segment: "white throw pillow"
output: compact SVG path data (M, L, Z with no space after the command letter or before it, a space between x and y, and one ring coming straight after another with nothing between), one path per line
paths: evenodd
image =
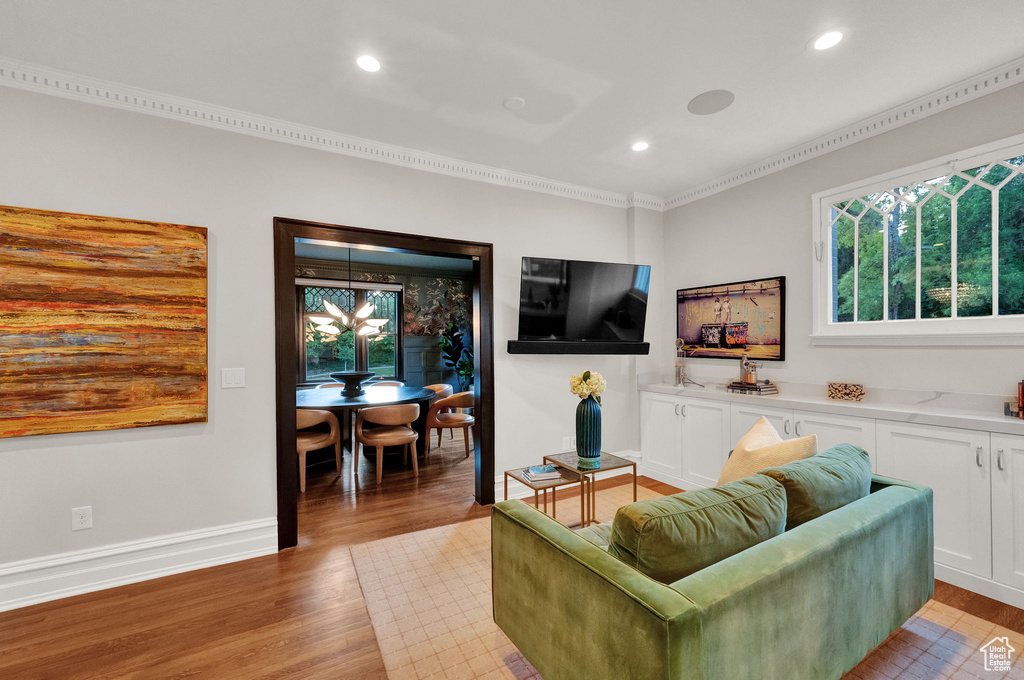
M817 453L817 443L816 434L791 440L783 440L766 418L761 417L747 433L742 437L733 450L717 482L718 486L753 475L764 469L811 457Z

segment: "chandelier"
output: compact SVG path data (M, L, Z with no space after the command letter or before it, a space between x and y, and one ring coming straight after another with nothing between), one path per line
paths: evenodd
M957 284L957 296L958 302L967 305L972 304L982 298L984 292L981 286L963 282ZM937 301L943 304L950 303L952 298L952 287L936 287L925 291L928 296Z
M329 316L310 316L309 320L317 324L315 330L335 337L347 330L362 336L368 336L380 333L380 328L388 323L389 319L383 318L370 318L376 308L368 300L352 313L348 314L327 299L322 299L324 308ZM351 263L351 248L348 248L348 283L352 284Z

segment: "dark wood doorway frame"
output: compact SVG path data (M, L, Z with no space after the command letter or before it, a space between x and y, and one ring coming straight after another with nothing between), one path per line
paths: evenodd
M476 423L473 430L475 462L475 497L478 504L494 503L494 447L493 244L407 234L275 217L274 222L276 352L277 432L277 493L279 550L295 546L298 541L297 491L298 483L295 447L295 391L299 341L295 287L295 238L302 238L326 241L353 247L368 247L396 252L464 258L473 260L473 336L476 408Z

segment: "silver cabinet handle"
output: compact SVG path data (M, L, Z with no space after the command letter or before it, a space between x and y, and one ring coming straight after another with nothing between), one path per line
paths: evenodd
M801 422L802 421L796 421L795 424L795 433L798 437L801 436L800 428Z
M684 417L686 417L686 405L684 404L682 405L681 406L681 415Z
M785 418L784 423L784 433L788 435L790 430L790 420Z
M976 446L976 463L979 468L983 467L981 456L983 450L983 446Z
M678 417L680 414L680 406L678 403L674 406L675 413Z
M1000 471L1004 471L1005 469L1003 465L1003 459L1004 449L1001 448L997 450L997 466Z

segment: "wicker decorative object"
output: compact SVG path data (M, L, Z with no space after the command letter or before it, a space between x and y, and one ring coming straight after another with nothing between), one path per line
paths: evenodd
M865 390L864 386L860 384L836 382L827 382L827 398L835 400L861 402L865 396Z

